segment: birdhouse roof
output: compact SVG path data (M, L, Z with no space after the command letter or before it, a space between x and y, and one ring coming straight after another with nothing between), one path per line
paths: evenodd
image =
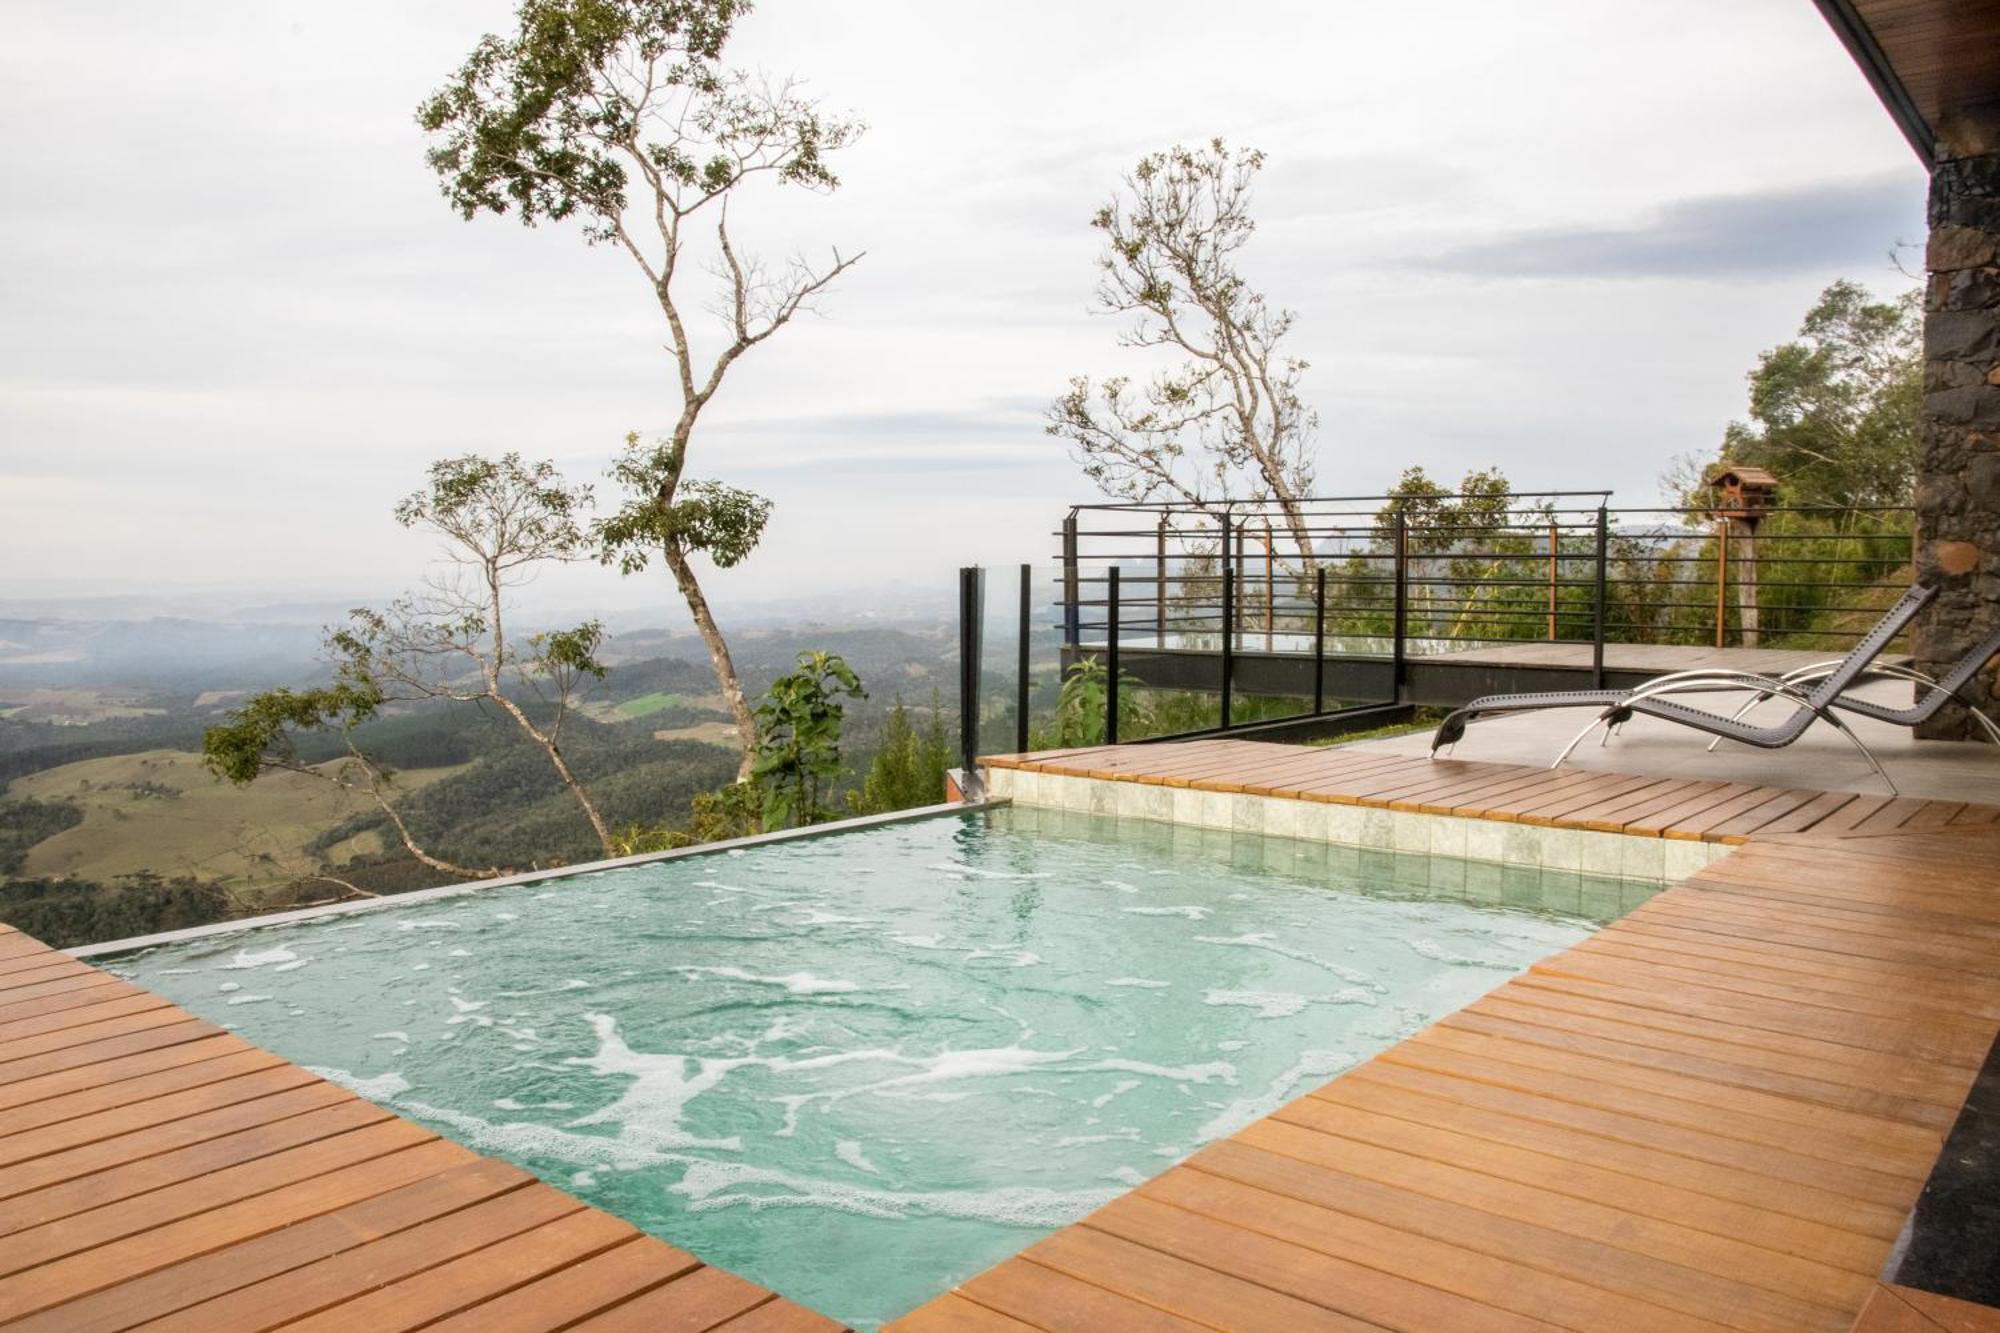
M1739 485L1757 485L1774 486L1778 484L1778 478L1768 470L1752 466L1728 464L1717 464L1710 470L1706 480L1712 486L1727 484L1732 476Z

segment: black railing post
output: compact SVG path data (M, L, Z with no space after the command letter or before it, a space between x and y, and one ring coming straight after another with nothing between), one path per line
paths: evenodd
M1326 570L1322 564L1316 568L1315 589L1313 712L1316 716L1324 711L1324 659Z
M1033 611L1032 566L1024 562L1020 567L1016 739L1018 752L1027 753L1030 747L1031 635Z
M1080 643L1080 613L1078 517L1073 509L1064 520L1062 532L1063 596L1064 615L1063 624L1065 649L1076 649Z
M1219 566L1221 575L1221 678L1218 722L1220 729L1229 729L1231 722L1231 702L1234 647L1234 583L1231 544L1232 526L1229 514L1225 511L1221 517L1221 541Z
M1408 625L1408 539L1406 512L1399 509L1394 516L1393 546L1394 562L1394 594L1392 660L1392 702L1400 703L1403 698L1406 674L1406 644Z
M979 695L982 625L981 570L975 565L960 570L960 623L959 648L961 660L960 681L960 753L964 770L969 777L975 772L978 744Z
M1107 570L1106 683L1105 693L1106 709L1104 736L1106 744L1118 744L1119 683L1120 669L1120 569L1114 564Z
M1601 504L1596 514L1594 595L1593 608L1593 648L1592 671L1594 689L1604 689L1606 680L1605 657L1607 581L1608 569L1608 542L1609 534L1607 509Z

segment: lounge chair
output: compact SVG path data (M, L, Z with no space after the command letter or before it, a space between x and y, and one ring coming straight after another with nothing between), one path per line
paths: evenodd
M1953 664L1943 676L1933 677L1912 667L1883 664L1871 665L1860 679L1882 678L1906 680L1928 688L1910 707L1894 708L1845 693L1833 702L1833 707L1891 725L1913 728L1930 719L1957 695L1996 654L2000 654L2000 630L1996 630ZM1794 669L1774 678L1800 688L1819 680L1842 664L1838 658ZM1993 744L2000 745L2000 726L1977 708L1969 708L1970 716ZM1773 695L1761 690L1731 716L1741 718ZM1712 751L1724 738L1712 738L1708 748Z
M1486 696L1457 709L1444 720L1434 737L1431 752L1459 742L1472 718L1488 713L1576 707L1596 707L1601 713L1564 747L1550 767L1558 767L1590 732L1600 725L1616 727L1638 714L1684 725L1715 737L1767 749L1783 748L1797 739L1816 721L1824 719L1857 747L1892 793L1895 784L1872 753L1834 711L1836 707L1854 711L1858 700L1842 700L1843 693L1869 670L1875 659L1933 597L1933 589L1917 585L1904 594L1846 656L1833 665L1814 664L1825 671L1810 688L1759 673L1707 667L1660 676L1630 690L1593 690ZM1739 716L1726 716L1673 701L1668 694L1754 691L1764 699L1782 697L1797 705L1787 717L1769 726L1754 725Z

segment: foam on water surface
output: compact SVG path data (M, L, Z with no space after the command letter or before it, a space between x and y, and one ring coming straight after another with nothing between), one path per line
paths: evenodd
M709 1261L864 1329L909 1309L1331 1077L1589 931L1589 924L1494 891L1435 895L1380 872L1369 882L1321 846L1005 809L650 864L164 948L123 961L118 970L260 1043L474 1149L509 1159Z

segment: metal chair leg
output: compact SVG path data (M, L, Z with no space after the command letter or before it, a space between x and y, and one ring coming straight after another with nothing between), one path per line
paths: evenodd
M1577 746L1598 726L1608 721L1612 714L1612 710L1608 710L1596 717L1568 743L1549 766L1552 770L1559 767Z
M1820 717L1830 723L1845 736L1862 754L1893 795L1900 795L1899 790L1886 770L1872 752L1846 724L1829 710L1819 714Z

